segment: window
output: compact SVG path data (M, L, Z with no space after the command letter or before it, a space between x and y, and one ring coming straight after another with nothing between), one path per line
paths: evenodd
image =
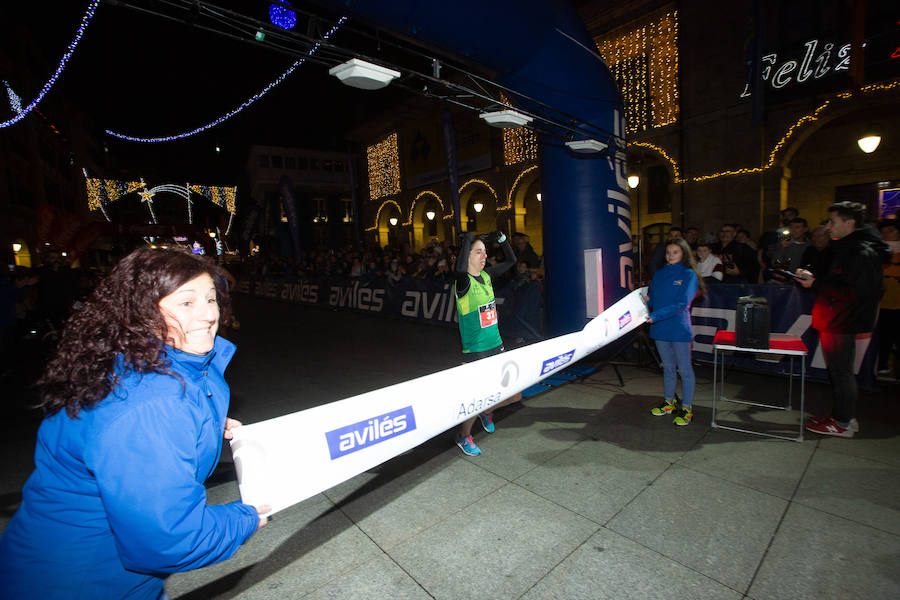
M258 157L258 166L262 168L269 168L269 156L264 154L260 154Z
M273 155L271 158L271 162L272 168L280 169L283 168L283 161L282 156L278 155Z
M297 163L295 156L285 156L284 159L284 165L285 169L295 170Z

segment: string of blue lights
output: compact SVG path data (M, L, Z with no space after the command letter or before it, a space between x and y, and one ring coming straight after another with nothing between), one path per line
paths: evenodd
M55 72L42 88L35 99L9 120L0 123L0 128L4 128L12 125L23 119L29 113L33 110L49 91L55 83L65 68L68 61L73 54L96 10L99 4L100 0L93 0L82 19L75 36L69 45L58 66Z
M168 142L183 139L197 134L215 127L234 116L253 104L278 85L289 76L309 58L317 52L322 43L330 39L347 19L347 17L341 17L330 30L323 35L321 40L315 43L306 55L295 62L277 78L256 94L232 110L213 121L189 131L169 136L153 137L140 137L132 136L106 129L106 134L116 138L133 142L148 143L157 143Z

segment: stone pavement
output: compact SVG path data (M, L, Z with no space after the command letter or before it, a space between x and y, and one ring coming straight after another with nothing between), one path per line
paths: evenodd
M652 369L623 366L624 387L608 365L583 380L553 389L497 412L497 431L491 436L474 426L482 457L465 457L453 444L450 432L355 478L279 513L227 562L170 577L166 589L171 598L322 599L472 598L517 599L749 599L900 598L900 409L896 388L861 395L860 432L853 440L808 435L802 444L710 428L711 367L699 366L694 423L684 428L648 412L660 400L661 375ZM245 299L237 304L244 328L235 334L240 351L227 375L234 395L232 414L247 423L395 383L452 365L459 345L452 330L318 310L297 316L298 307ZM799 414L738 405L718 415L718 421L785 433L799 425ZM786 391L786 379L729 371L726 396L778 400ZM228 502L239 498L228 454L209 485L210 502ZM811 383L807 388L809 412L820 412L828 403L829 386ZM8 505L27 470L20 466L3 481Z

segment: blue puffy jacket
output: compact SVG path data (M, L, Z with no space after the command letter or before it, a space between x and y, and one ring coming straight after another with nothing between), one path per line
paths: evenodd
M652 320L650 331L651 339L675 342L690 342L693 338L690 319L690 306L698 290L698 278L693 269L678 263L673 265L668 264L656 272L649 287L649 304L652 310L649 316Z
M239 502L208 506L203 482L213 473L220 456L230 391L222 375L236 348L230 342L217 337L213 351L201 357L166 348L171 370L183 377L183 382L171 375L126 373L115 391L91 409L82 410L76 419L69 418L64 410L45 418L39 429L35 455L35 469L23 488L21 505L0 538L0 597L21 599L136 598L156 599L161 595L167 574L201 567L230 557L255 531L260 520L254 508Z

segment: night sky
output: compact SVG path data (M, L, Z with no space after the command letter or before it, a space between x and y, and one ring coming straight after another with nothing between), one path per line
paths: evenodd
M243 169L249 144L285 145L346 151L345 132L410 96L407 91L387 89L368 93L341 85L321 64L306 63L268 94L222 125L182 141L154 144L141 144L114 139L101 133L106 129L141 137L166 136L188 131L215 120L263 89L296 60L255 42L247 43L119 5L101 4L61 78L39 107L64 132L76 112L63 109L60 104L77 105L89 118L96 139L105 142L117 168L126 171L149 171L164 177L181 178L222 177L233 180L235 171ZM25 56L15 49L6 51L16 60L30 61L34 90L4 73L26 104L56 67L90 2L84 0L75 2L27 3L23 6L4 6L2 20L20 31L27 38ZM229 7L267 21L269 2L262 0L220 1L214 4ZM340 30L334 38L336 44L372 55L378 53L373 42ZM178 12L147 0L137 3L174 15ZM313 7L316 13L330 23L337 19L326 11ZM218 156L213 149L218 144L222 150Z

